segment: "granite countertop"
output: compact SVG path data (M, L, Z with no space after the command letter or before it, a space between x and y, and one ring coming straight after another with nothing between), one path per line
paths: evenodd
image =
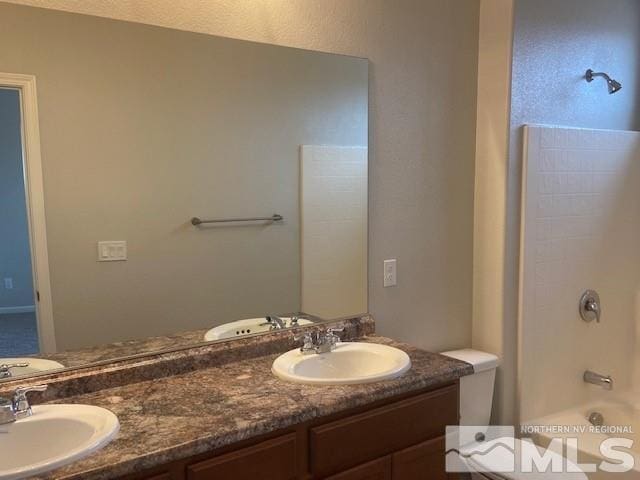
M50 480L102 480L115 478L209 451L230 444L317 418L401 394L452 381L474 372L471 365L382 337L372 336L359 340L391 345L406 351L412 360L412 369L397 379L368 384L337 386L314 386L290 383L280 380L271 373L271 364L278 354L273 354L159 379L126 385L64 399L64 403L81 403L105 407L117 415L121 425L118 437L103 449L84 459L35 478Z
M208 329L192 330L169 335L150 337L117 342L79 349L44 355L38 355L38 357L56 361L67 367L78 367L97 362L111 361L132 355L157 352L161 350L198 344L204 342L204 337Z

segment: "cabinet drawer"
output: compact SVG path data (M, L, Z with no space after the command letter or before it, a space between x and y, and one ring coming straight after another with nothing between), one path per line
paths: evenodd
M197 463L187 466L187 480L217 480L222 479L245 480L265 479L274 480L291 480L296 478L296 435L292 433L283 436Z
M458 425L458 388L456 384L423 394L344 419L310 429L310 467L314 476L323 477L392 453L432 438L444 435L446 425Z

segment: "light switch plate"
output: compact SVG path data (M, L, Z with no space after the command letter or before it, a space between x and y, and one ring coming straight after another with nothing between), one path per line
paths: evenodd
M391 287L397 285L397 259L389 259L384 261L384 287Z
M115 261L127 261L127 245L126 241L98 241L98 262Z

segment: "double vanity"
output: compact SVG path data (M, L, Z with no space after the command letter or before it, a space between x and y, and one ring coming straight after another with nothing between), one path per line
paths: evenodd
M0 466L0 479L27 478L70 480L136 479L163 480L226 478L243 479L255 478L276 479L315 478L343 479L378 478L382 479L447 478L444 469L444 426L458 423L458 378L473 371L468 364L374 335L372 321L348 322L286 330L225 344L215 344L122 366L110 365L82 378L79 372L60 373L47 379L32 378L30 382L49 383L48 391L25 394L34 401L33 414L1 426L0 449L12 453L10 463Z
M367 59L238 40L0 1L0 110L7 113L7 134L0 138L14 181L15 205L27 201L10 230L21 231L23 250L7 252L6 266L24 257L13 294L27 300L0 306L0 438L0 480L31 478L43 480L366 479L444 478L444 426L458 423L458 378L473 371L470 365L376 336L368 310L368 291L378 266L368 264L369 63ZM13 284L13 272L2 270L6 285Z

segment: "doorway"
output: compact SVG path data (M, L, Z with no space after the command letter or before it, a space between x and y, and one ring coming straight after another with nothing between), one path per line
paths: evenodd
M32 265L23 161L21 103L19 89L0 88L0 358L32 355L39 352L39 346Z
M44 202L44 196L37 102L36 81L35 76L0 72L0 360L7 357L55 353L56 348L49 269Z

